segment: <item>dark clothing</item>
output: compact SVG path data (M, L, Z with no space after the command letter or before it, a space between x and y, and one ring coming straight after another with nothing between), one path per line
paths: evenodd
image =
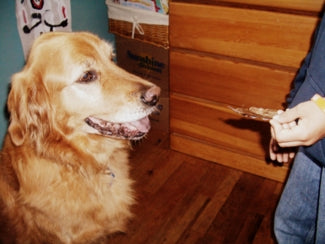
M303 64L300 69L294 81L294 87L291 91L287 100L288 108L293 107L300 103L311 99L313 95L317 93L323 97L325 96L325 18L323 18L319 27L316 32L316 38L313 47L311 51L306 57ZM303 147L303 150L307 156L308 156L320 165L325 166L325 139L323 139L308 147Z
M323 139L308 147L300 147L295 159L288 179L275 213L274 229L277 240L279 244L325 244L325 149L325 139ZM316 37L313 48L307 56L294 81L294 89L291 91L287 100L289 108L293 107L302 102L309 100L317 93L323 97L325 96L325 18L323 18L319 27L316 33Z

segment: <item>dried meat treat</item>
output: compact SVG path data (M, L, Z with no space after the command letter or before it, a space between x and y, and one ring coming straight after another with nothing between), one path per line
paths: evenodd
M249 111L253 113L261 116L266 119L271 119L276 115L278 110L274 109L263 108L257 107L249 107Z
M273 116L277 114L277 110L276 109L272 109L256 107L251 107L247 108L243 107L236 107L228 106L228 108L246 118L256 120L264 121L268 121L273 118Z

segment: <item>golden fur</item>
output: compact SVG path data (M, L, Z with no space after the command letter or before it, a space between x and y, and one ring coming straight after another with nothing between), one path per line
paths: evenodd
M160 91L158 87L117 67L112 61L112 46L89 33L45 33L35 41L24 69L13 76L8 101L8 109L10 113L10 124L0 156L0 235L3 239L3 243L96 243L104 240L106 235L116 231L124 231L131 214L130 207L134 202L132 182L129 177L128 155L129 141L141 138L149 129L148 115L154 110Z

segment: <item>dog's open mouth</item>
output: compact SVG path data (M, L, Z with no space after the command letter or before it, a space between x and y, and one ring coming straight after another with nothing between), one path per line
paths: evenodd
M132 140L136 140L140 139L149 131L150 127L150 121L147 115L146 117L135 121L122 123L115 123L111 122L98 118L90 116L85 119L85 122L90 126L97 130L101 135L108 136Z

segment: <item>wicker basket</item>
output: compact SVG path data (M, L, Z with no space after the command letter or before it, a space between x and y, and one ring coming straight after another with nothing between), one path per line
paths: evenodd
M164 25L159 25L141 24L144 34L140 34L139 32L135 32L133 38L144 42L147 42L154 45L166 48L166 50L169 46L168 37L168 26ZM112 33L119 35L123 37L132 38L132 34L133 24L129 22L125 21L117 20L113 19L109 19L109 31Z
M144 10L121 6L117 4L113 4L106 2L108 6L109 24L109 31L120 36L128 38L133 38L143 42L146 42L167 49L169 48L168 35L168 16L161 14Z

